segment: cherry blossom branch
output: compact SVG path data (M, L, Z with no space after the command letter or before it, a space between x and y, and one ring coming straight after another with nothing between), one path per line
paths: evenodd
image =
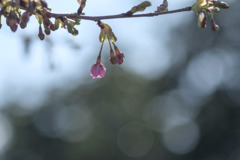
M188 7L187 7L180 9L173 10L169 11L159 12L155 12L140 14L136 14L130 15L130 16L125 13L113 15L101 16L88 16L80 15L76 13L68 13L64 14L58 13L49 13L49 16L55 18L67 17L68 18L75 18L85 20L100 21L98 20L111 19L128 18L145 17L151 17L163 15L175 13L190 11L192 10L192 7L190 6Z
M216 32L219 31L219 27L216 23L214 19L214 14L222 9L226 9L230 7L227 3L220 0L196 0L196 2L193 6L189 6L184 8L168 11L168 0L163 0L162 4L158 6L155 12L146 13L140 14L136 14L137 12L141 12L151 5L150 1L145 1L137 5L132 7L131 9L124 13L114 15L98 16L86 16L82 14L82 12L86 4L86 0L77 0L80 6L76 13L52 13L45 0L4 0L0 1L0 29L1 27L1 16L6 17L6 24L10 27L13 32L15 32L19 25L22 29L26 28L30 17L34 14L39 24L39 32L38 36L42 41L46 35L50 35L51 31L55 31L61 27L65 29L71 34L75 36L78 35L78 30L74 27L80 24L80 20L85 20L96 21L101 30L99 36L99 40L102 44L96 63L91 67L90 75L94 78L104 78L106 70L105 66L101 62L101 58L102 48L105 41L109 41L110 53L110 57L109 59L112 64L117 64L121 65L124 60L124 54L118 48L115 43L117 39L109 25L100 20L114 19L127 18L150 17L189 11L194 11L198 16L198 24L199 28L206 28L207 16L209 16L211 21L211 29ZM22 14L20 9L21 9L26 10ZM52 22L51 18L55 19L54 23Z

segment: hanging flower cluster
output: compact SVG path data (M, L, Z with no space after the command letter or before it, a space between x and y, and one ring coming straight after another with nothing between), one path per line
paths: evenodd
M118 48L115 43L118 40L112 31L112 30L110 26L100 21L98 21L98 25L101 29L100 35L99 36L99 40L102 44L100 50L96 63L94 64L93 65L91 69L90 74L92 77L93 78L102 78L105 76L106 70L105 66L101 63L101 55L103 47L104 42L107 41L108 41L110 48L110 56L109 60L112 64L116 64L116 63L120 65L123 63L124 59L124 55ZM113 44L113 48L112 46Z
M211 21L211 27L212 31L216 32L219 31L220 28L219 25L217 25L214 19L214 13L219 12L221 8L222 9L228 9L229 7L229 5L227 3L220 0L197 0L197 2L193 5L192 10L198 14L198 27L201 28L206 28L207 24L206 22L207 16L208 15L210 17Z

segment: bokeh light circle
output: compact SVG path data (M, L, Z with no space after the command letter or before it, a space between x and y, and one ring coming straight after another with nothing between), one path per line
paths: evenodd
M187 123L173 127L173 128L166 132L164 132L163 138L165 146L168 150L176 154L186 154L194 150L197 145L200 138L200 133L199 128L197 124L193 122L189 122Z
M152 131L148 129L148 128L145 124L138 122L130 122L123 126L119 131L117 139L117 144L120 150L126 155L130 157L138 158L143 156L147 154L150 150L152 148L153 142L153 136Z

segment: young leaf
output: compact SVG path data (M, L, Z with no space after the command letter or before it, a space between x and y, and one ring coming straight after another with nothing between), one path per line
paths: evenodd
M129 16L130 16L135 13L140 11L144 11L147 7L151 6L151 3L149 1L145 1L136 6L132 7L132 9L125 14Z
M147 7L151 6L151 3L149 1L145 1L143 2L137 6L137 11L144 11Z

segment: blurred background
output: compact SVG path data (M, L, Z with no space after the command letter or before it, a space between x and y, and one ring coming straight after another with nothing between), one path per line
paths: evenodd
M240 160L240 70L240 27L239 14L240 2L236 0L228 1L230 8L215 15L216 22L220 25L221 31L217 33L212 32L209 23L207 29L202 30L197 27L197 16L192 12L181 13L150 18L120 19L103 21L111 26L118 39L116 44L125 55L125 61L121 66L111 65L109 61L109 46L105 42L102 60L108 70L104 79L92 79L89 74L91 66L95 63L101 45L98 39L100 30L94 21L82 21L79 27L79 35L75 37L69 34L63 28L54 32L43 41L38 40L38 25L36 20L32 17L26 29L12 33L3 20L3 26L0 32L1 51L0 56L0 160L97 160L101 159L110 160L128 160L132 159L149 160ZM85 10L86 15L105 15L122 13L128 11L132 6L142 2L137 0L128 0L116 1L110 0L92 1L88 0ZM47 1L53 12L62 13L77 11L78 7L77 1L52 1ZM191 6L196 0L177 1L169 0L169 10ZM148 8L146 12L154 11L161 1L152 1L152 7Z

